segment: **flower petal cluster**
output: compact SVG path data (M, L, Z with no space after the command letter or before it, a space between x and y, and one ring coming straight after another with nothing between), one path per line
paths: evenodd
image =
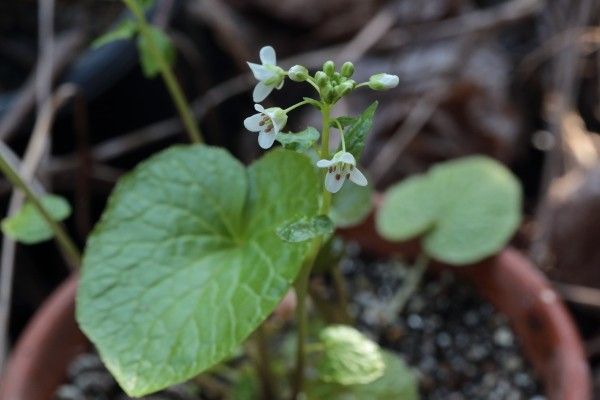
M325 180L325 188L332 193L337 193L343 185L346 179L348 179L359 186L366 186L368 182L366 178L356 166L356 161L354 157L350 152L341 151L336 153L331 160L322 159L318 161L316 165L320 168L327 168L327 172Z
M253 93L253 99L255 103L261 102L271 93L273 89L281 89L283 86L286 73L284 70L276 65L276 53L272 46L266 46L261 49L259 55L260 56L261 64L247 62L254 76L259 82L255 87Z
M260 104L255 104L255 110L259 112L245 119L244 124L245 128L252 132L259 132L258 141L261 148L266 149L270 148L273 144L277 135L283 128L287 122L288 117L284 110L278 107L274 107L266 109Z

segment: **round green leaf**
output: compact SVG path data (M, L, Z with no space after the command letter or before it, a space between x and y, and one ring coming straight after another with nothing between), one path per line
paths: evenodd
M188 379L214 365L236 351L241 342L270 314L290 287L301 267L311 242L286 243L277 236L276 228L298 215L313 216L317 214L320 179L309 159L301 154L284 150L272 151L247 169L225 151L205 146L179 146L162 152L143 163L119 182L100 221L89 239L84 257L82 277L77 299L77 318L83 330L94 343L108 368L129 395L140 396Z
M423 235L423 246L426 253L437 259L453 265L463 265L475 263L500 251L517 229L521 218L521 188L519 183L509 170L495 160L482 156L472 156L439 164L433 168L428 174L411 178L391 188L377 217L377 227L382 236L392 240L404 240Z
M382 354L385 365L385 370L384 375L369 384L343 385L320 381L310 381L306 397L310 400L319 400L323 399L334 400L419 400L419 396L417 380L412 370L406 365L402 359L393 353L385 350Z
M2 230L4 234L15 240L25 244L33 244L45 241L51 239L54 235L53 231L41 214L37 210L32 203L26 202L18 212L2 221ZM67 200L59 196L53 195L45 195L40 200L41 204L52 218L56 221L61 221L67 218L71 213L71 208Z
M438 199L431 194L430 183L426 177L420 176L411 177L392 187L387 191L384 202L376 216L376 222L378 231L385 239L397 241L407 240L422 234L432 227L436 220L438 213Z
M362 222L369 214L372 208L372 185L363 186L359 186L349 182L342 186L340 191L332 196L332 204L330 216L335 225L342 228L354 226Z
M383 375L385 366L379 346L354 328L342 325L336 325L325 328L320 335L320 339L324 347L324 352L320 363L318 367L320 379L326 382L338 383L344 385L364 384L372 382Z

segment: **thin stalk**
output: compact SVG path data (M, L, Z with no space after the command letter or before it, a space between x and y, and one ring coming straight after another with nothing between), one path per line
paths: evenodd
M306 342L308 327L306 304L310 274L319 250L322 244L320 238L316 238L312 242L311 250L301 271L295 285L297 298L296 319L298 334L296 353L296 366L293 377L292 386L292 400L295 400L304 388L306 356ZM320 157L323 159L329 159L329 143L330 105L324 104L321 109L322 115L322 123L321 148ZM331 203L331 194L323 187L323 199L320 209L320 214L328 215Z
M157 63L160 73L171 96L190 139L194 143L202 143L203 141L201 133L196 120L177 80L169 64L154 41L147 21L143 10L135 0L123 0L126 5L131 11L137 19L140 34L144 36L148 44L148 47Z
M331 275L333 283L337 297L337 301L340 314L342 319L344 323L349 324L353 322L353 320L348 311L348 294L346 282L344 277L341 272L339 263L332 267L331 271Z
M336 125L337 126L340 133L341 142L342 146L342 151L346 151L345 139L344 134L344 130L339 121L339 120L336 119L335 121Z
M67 233L63 226L52 218L39 199L28 185L5 159L0 154L0 169L13 186L21 190L29 202L33 205L53 231L56 241L65 254L71 265L76 268L81 265L81 255L77 247Z
M293 105L289 107L284 110L285 113L288 113L293 110L303 105L311 103L309 102L311 101L304 100L300 102Z
M265 330L264 324L261 324L255 332L255 343L257 355L256 360L256 366L261 382L263 397L265 399L272 399L276 398L275 394L275 390L273 386L274 380L271 369L271 359L268 345L267 334Z

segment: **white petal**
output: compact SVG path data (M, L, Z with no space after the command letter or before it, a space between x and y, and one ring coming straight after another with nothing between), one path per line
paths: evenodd
M341 153L340 153L337 159L342 162L346 163L347 164L356 165L356 162L354 157L351 153L347 152L343 152Z
M344 175L338 173L335 172L331 173L327 173L325 180L325 186L328 191L332 193L337 193L341 188L346 178L346 175ZM336 178L339 177L339 179Z
M283 116L280 115L276 115L272 120L274 128L275 133L277 133L281 131L285 126L287 122L287 114L283 114Z
M259 133L258 142L260 147L264 149L266 149L270 148L273 144L275 140L276 134L273 132L268 133L263 131Z
M273 77L274 73L270 70L261 65L253 63L247 62L255 78L260 81L263 81Z
M333 165L335 163L331 160L321 159L316 163L317 167L322 168L327 168Z
M246 129L253 132L257 132L261 130L262 126L259 125L263 117L262 113L258 113L246 118L244 121L244 125Z
M350 175L349 179L356 184L360 186L366 186L368 183L366 178L359 169L355 167L350 171Z
M260 59L264 66L266 64L276 65L276 54L274 49L270 46L266 46L260 49Z
M264 108L261 104L255 104L254 106L255 110L259 112L260 113L264 113L265 109Z
M255 88L253 92L253 98L254 102L260 102L262 101L270 94L274 87L270 86L269 86L262 82L259 82L255 87Z

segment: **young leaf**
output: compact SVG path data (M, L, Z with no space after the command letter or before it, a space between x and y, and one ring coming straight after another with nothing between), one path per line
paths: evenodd
M393 353L384 350L383 357L385 365L385 371L383 376L376 380L368 384L360 384L347 386L320 381L311 381L307 391L307 396L308 400L318 400L322 399L335 400L419 400L417 380L412 371L404 362L402 359Z
M322 381L346 385L365 384L373 382L382 376L385 369L385 365L381 351L377 344L352 327L340 325L326 327L320 334L320 339L324 347L324 353L318 367L319 376Z
M224 150L205 146L176 146L150 158L119 181L98 224L89 238L84 256L81 281L77 297L77 321L95 345L108 368L129 395L140 396L191 378L234 353L240 345L275 308L293 283L310 248L310 243L286 243L275 234L277 227L299 215L317 216L320 191L320 176L308 158L301 154L281 149L270 152L247 169Z
M483 156L472 156L439 164L425 175L411 178L391 188L377 216L377 227L380 234L391 240L405 240L423 234L423 248L430 256L453 265L461 265L472 264L496 253L504 247L519 225L522 194L520 184L508 169L494 160Z
M176 51L167 35L163 31L158 28L150 26L149 29L149 35L139 34L137 42L141 65L144 75L149 78L157 76L160 71L160 62L157 58L158 56L154 51L154 47L158 50L161 56L167 64L171 65L174 63L176 56ZM149 39L154 45L155 46L150 46Z
M360 186L352 184L345 184L339 192L332 196L332 204L330 216L335 225L342 228L354 226L362 222L368 215L372 209L372 185Z
M343 127L341 128L345 128L354 124L355 124L358 119L357 117L345 116L341 116L334 119L330 122L330 127L337 129L339 128L338 123Z
M346 150L354 156L356 160L359 160L364 148L366 138L372 126L374 114L376 110L378 103L375 101L358 117L354 123L347 128L345 134Z
M135 21L131 19L125 19L118 24L115 28L99 37L91 43L91 48L98 48L112 42L120 40L131 39L137 32L137 25Z
M16 241L26 244L33 244L45 241L51 239L54 235L52 230L40 213L39 213L32 203L26 202L20 210L12 216L4 219L1 224L3 233ZM71 208L67 200L59 196L53 195L46 195L40 199L43 206L55 221L61 221L67 218L71 212Z
M292 222L287 222L277 229L277 235L284 241L292 243L303 242L319 236L327 236L333 233L334 227L333 223L330 218L324 215L320 215L312 217L303 217Z
M311 148L319 140L320 134L318 130L312 127L309 127L304 130L300 132L296 133L287 133L279 132L276 137L276 140L281 143L284 148L300 152L303 152Z

